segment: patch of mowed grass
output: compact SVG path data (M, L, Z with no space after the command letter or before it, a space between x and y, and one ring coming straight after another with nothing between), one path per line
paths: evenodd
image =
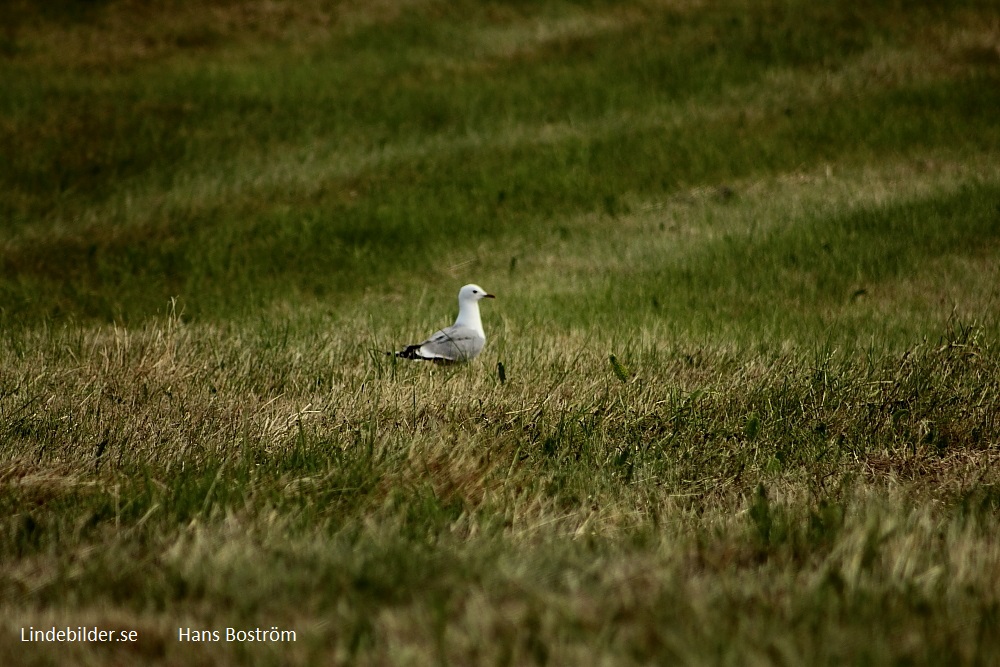
M107 77L63 68L56 54L6 62L12 92L4 110L5 210L15 230L3 247L6 312L18 319L72 316L127 321L156 313L170 296L179 296L188 315L233 315L260 308L285 294L305 298L369 289L395 271L433 271L441 246L489 237L500 243L546 231L551 218L598 209L620 213L630 197L658 197L694 185L779 173L824 160L860 164L883 154L902 156L941 149L987 151L996 144L996 64L928 35L917 18L876 8L863 15L818 9L800 16L773 8L736 5L703 12L659 10L641 5L570 13L577 23L526 10L464 14L425 7L373 27L331 29L330 40L310 44L306 54L264 46L237 60L223 41L218 62L180 55L113 70ZM931 48L934 66L918 77L909 61L880 63L878 53ZM964 27L970 19L958 10L937 18ZM33 68L58 67L57 75L38 78ZM397 35L400 48L385 52L386 35ZM828 89L814 89L823 76L834 77Z
M97 225L47 238L31 235L11 241L6 256L8 312L20 317L73 313L86 317L125 318L151 313L170 296L181 296L190 314L234 313L260 307L284 293L317 296L375 286L397 270L428 270L444 246L469 247L471 239L492 238L494 245L546 231L545 220L595 208L617 212L626 193L641 192L647 196L673 191L682 177L702 183L772 173L816 157L811 149L769 160L762 145L797 145L756 132L761 152L748 145L746 154L725 151L740 139L711 124L696 134L680 128L672 139L659 130L617 132L599 139L569 138L552 146L535 146L496 151L461 150L442 163L438 155L394 162L384 173L368 173L301 200L262 204L262 210L254 210L256 199L237 200L234 212L220 205L187 213L174 212L137 227ZM633 158L645 166L640 172L622 168ZM938 141L946 145L953 138L950 131Z
M653 239L638 237L622 245L641 244L635 268L620 271L616 261L582 293L559 298L558 312L571 319L567 324L620 321L623 316L661 323L687 335L712 335L729 339L806 340L820 332L831 343L852 346L879 340L891 346L895 340L912 340L929 317L940 320L955 309L988 307L1000 297L995 286L974 273L967 277L966 292L943 291L945 281L955 272L945 268L949 258L967 258L987 264L996 256L1000 236L1000 190L993 183L963 187L958 191L895 204L884 204L831 216L808 214L778 221L761 221L689 245L682 254L666 248L676 242L677 228L646 226ZM882 317L887 301L898 301L898 285L916 284L915 297L895 319ZM884 325L905 326L904 312L917 315L915 324L901 336L887 331ZM574 312L569 303L581 298L586 309ZM937 279L923 280L922 274L934 274ZM716 210L739 204L723 203Z

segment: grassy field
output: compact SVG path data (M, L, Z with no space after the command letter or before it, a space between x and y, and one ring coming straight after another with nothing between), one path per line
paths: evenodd
M567 2L166 0L38 3L16 0L0 8L0 665L475 664L502 665L984 665L1000 663L1000 19L992 2L661 1ZM483 306L487 350L470 365L437 368L384 355L452 321L458 287L474 280L499 297ZM22 642L22 632L71 626L134 632L135 642ZM226 629L294 631L294 641L226 641ZM219 632L219 641L182 641L200 630Z

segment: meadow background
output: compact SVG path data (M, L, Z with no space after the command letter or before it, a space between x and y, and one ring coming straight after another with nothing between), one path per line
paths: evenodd
M1000 17L993 2L660 0L570 2L163 0L9 0L0 7L0 657L2 665L471 664L510 665L995 664L1000 661L1000 114ZM452 321L458 287L474 280L499 297L483 306L487 350L467 367L432 367L383 355ZM20 627L134 628L140 637L133 646L22 644ZM294 644L178 643L177 629L274 628L296 630Z

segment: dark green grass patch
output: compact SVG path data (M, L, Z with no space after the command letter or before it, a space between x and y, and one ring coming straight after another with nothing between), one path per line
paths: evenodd
M699 127L619 129L606 136L567 138L558 142L504 148L495 145L401 161L322 185L313 194L248 193L225 208L215 206L185 218L177 213L122 227L98 222L48 240L31 238L7 246L3 267L8 317L32 317L73 314L86 317L139 319L159 311L170 296L180 297L189 315L239 313L258 308L283 295L323 295L371 287L402 271L429 269L443 248L472 246L485 237L500 245L510 237L530 237L532 229L546 233L546 220L609 205L628 193L651 197L674 191L682 183L715 182L778 171L823 160L859 161L874 152L913 151L915 146L953 149L965 142L975 151L994 141L995 125L982 111L990 106L984 99L981 80L935 92L934 99L953 101L955 119L940 124L942 110L929 99L910 100L901 92L900 104L882 98L844 109L784 116L771 128L768 118L750 128L730 124L730 118ZM925 223L909 222L915 230L940 228L941 215L932 210L904 215L924 217ZM993 223L990 210L979 211L980 226ZM982 208L989 195L971 197ZM836 259L831 253L814 271ZM753 274L739 278L755 283ZM908 119L902 128L894 118ZM827 127L822 139L815 133Z
M157 313L170 296L181 297L188 315L226 315L261 307L281 295L319 295L367 288L394 268L427 270L443 244L529 234L554 218L594 209L621 212L626 197L652 198L694 185L772 174L826 161L853 163L938 149L987 151L999 142L990 110L998 105L996 62L957 62L958 75L937 82L894 83L847 95L836 92L802 101L775 89L776 103L740 108L719 94L743 86L766 86L768 72L801 72L817 78L838 70L863 50L925 39L915 25L877 8L869 15L815 9L816 14L739 7L700 14L639 9L644 21L609 10L610 29L528 44L512 58L489 53L488 29L532 34L523 17L480 27L458 38L458 16L448 13L428 25L417 12L390 25L361 29L305 55L266 51L245 61L215 65L184 59L94 78L83 71L40 77L12 60L3 113L3 211L14 234L3 249L4 311L14 318L66 317L131 320ZM216 202L192 198L171 211L156 202L202 177L235 182L249 166L278 161L302 173L306 185L254 187ZM310 158L360 165L308 182ZM383 49L387 30L404 38L398 51ZM702 105L709 117L676 116L689 104ZM52 239L29 233L55 223L61 232ZM436 151L427 138L458 146Z

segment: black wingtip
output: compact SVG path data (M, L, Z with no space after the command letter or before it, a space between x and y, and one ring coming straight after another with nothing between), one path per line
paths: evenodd
M404 350L394 353L396 357L408 359L424 359L418 353L420 345L409 345ZM392 354L391 352L386 354Z
M416 360L430 362L436 365L443 365L447 366L457 363L455 360L433 357L424 357L419 354L420 344L407 346L404 350L396 352L387 352L386 355L393 355L398 358Z

